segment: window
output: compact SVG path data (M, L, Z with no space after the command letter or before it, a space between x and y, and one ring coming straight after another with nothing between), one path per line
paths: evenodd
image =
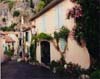
M62 4L58 5L59 9L59 16L58 14L59 18L59 27L61 28L64 24L64 17L63 19L64 14L62 10L62 5L60 5Z
M60 28L59 27L59 7L57 5L55 8L55 21L56 29Z
M66 42L64 39L60 39L59 42L60 45L59 45L62 52L63 52L65 48Z
M55 9L55 15L56 13L55 18L56 29L57 29L61 28L64 24L64 17L63 19L64 14L63 16L64 13L61 12L63 12L62 9L63 11L62 6L61 4L59 5L57 5Z
M21 46L21 38L19 38L19 46Z
M41 19L42 23L41 26L43 27L41 27L43 32L47 31L46 30L46 21L45 23L46 19L45 21L45 15L42 16L42 21Z
M26 32L26 41L28 41L29 34L30 33Z

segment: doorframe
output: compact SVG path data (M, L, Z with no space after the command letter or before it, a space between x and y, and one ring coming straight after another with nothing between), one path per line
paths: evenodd
M41 61L41 64L46 65L48 64L45 64L42 60L42 54L41 43L44 42L48 43L49 45L49 65L51 61L51 52L50 41L46 40L41 40L40 43L40 49L41 59L40 57Z

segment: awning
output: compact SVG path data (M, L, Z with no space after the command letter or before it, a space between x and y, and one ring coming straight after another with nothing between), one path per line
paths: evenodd
M6 43L14 43L15 41L10 37L9 36L5 36L4 38Z

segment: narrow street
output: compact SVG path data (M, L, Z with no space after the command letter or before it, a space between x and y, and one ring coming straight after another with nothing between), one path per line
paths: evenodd
M13 61L11 62L10 62L6 64L5 63L2 67L2 73L1 71L2 76L2 79L53 79L53 74L48 70L44 68L39 66L35 66L25 63L18 63Z
M52 72L47 69L40 66L35 66L25 63L18 63L14 61L10 61L9 63L3 64L2 63L1 71L2 69L1 74L2 75L1 78L4 79L63 79L58 77L59 76L55 77L55 76Z
M100 0L0 0L0 63L1 79L100 79L100 34L99 36L100 30Z

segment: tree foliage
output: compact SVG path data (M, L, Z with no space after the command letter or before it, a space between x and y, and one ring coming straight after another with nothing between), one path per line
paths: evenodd
M17 25L14 23L9 26L1 27L0 30L5 31L14 31L14 27Z
M32 43L30 47L30 55L32 60L35 61L36 59L36 48L35 43Z
M16 11L13 12L13 17L18 17L20 14L20 12L16 10Z
M65 61L64 55L67 49L67 41L69 33L69 30L63 26L61 26L63 27L59 29L59 32L54 31L56 32L54 32L54 37L53 37L50 35L45 33L41 33L37 35L32 37L32 43L34 39L36 42L40 40L46 40L51 41L56 49L61 55L61 62ZM63 51L61 51L59 44L59 42L60 38L64 39L66 42L65 46ZM56 43L55 41L56 39Z
M67 42L67 38L69 34L69 30L67 29L63 26L62 27L59 31L60 32L56 32L55 30L54 34L54 38L58 40L60 39L58 38L62 38L66 40Z
M4 54L5 54L10 57L12 57L14 52L11 52L13 51L9 48L7 49L6 47L6 51L5 49Z
M2 18L2 21L5 22L6 22L6 18Z
M44 1L46 5L50 3L50 2L54 0L41 0Z
M52 36L48 34L44 33L41 33L37 35L32 37L32 40L52 40Z
M54 0L40 0L37 6L36 7L36 12L39 12L41 10L51 2Z
M36 12L39 12L41 10L45 7L45 2L41 0L40 1L36 7Z

